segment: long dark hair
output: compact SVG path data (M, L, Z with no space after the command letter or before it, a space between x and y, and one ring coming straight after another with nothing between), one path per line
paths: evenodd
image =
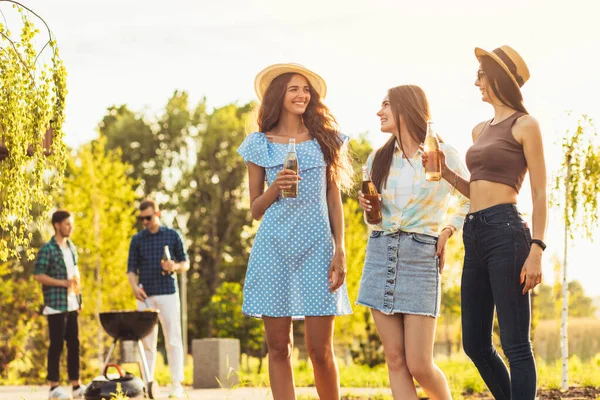
M339 129L335 119L328 108L323 104L319 95L307 79L310 92L310 100L302 117L304 124L311 134L318 142L328 167L328 177L338 184L339 188L344 191L351 189L353 178L352 166L347 148L343 143L339 135ZM259 111L257 121L259 130L265 133L270 131L277 126L283 107L283 103L288 83L296 73L285 73L275 78L265 92Z
M409 133L416 142L423 143L425 139L427 128L427 122L430 118L430 111L428 102L425 93L419 86L413 85L401 85L388 90L388 97L394 120L399 132L398 139L394 135L380 148L376 152L373 161L371 171L371 179L380 194L385 185L388 178L397 140L401 151L404 152L401 132L400 115L404 118Z
M494 60L488 56L484 56L480 58L481 68L485 74L488 82L495 95L500 101L504 105L523 113L529 114L524 105L521 91L512 80L508 73Z

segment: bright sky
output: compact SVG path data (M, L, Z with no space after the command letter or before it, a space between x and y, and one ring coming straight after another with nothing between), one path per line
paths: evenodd
M481 102L479 92L473 85L478 65L472 51L477 46L490 50L505 44L514 47L528 63L532 77L523 90L526 107L540 121L545 139L549 173L553 174L559 165L560 149L555 143L570 121L563 112L570 110L600 118L600 27L598 20L600 5L599 1L509 0L486 2L475 0L400 1L308 0L299 3L276 0L168 1L97 1L38 0L25 2L47 20L57 37L62 57L68 70L67 122L65 127L68 145L77 146L95 137L97 125L109 105L126 103L131 109L159 112L175 89L187 90L194 102L206 95L209 106L218 107L234 101L244 103L254 99L253 80L257 72L270 63L295 62L311 68L324 77L328 85L327 103L340 123L344 132L352 136L367 131L374 146L379 146L388 137L381 133L375 112L389 87L407 83L420 85L428 95L436 128L443 138L464 154L469 146L471 129L478 122L493 117L491 106ZM594 260L598 246L579 239L570 251L569 276L582 282L588 294L600 297L600 263ZM563 254L563 242L559 211L551 210L544 270L547 282L553 275L549 260L552 253ZM530 215L531 205L528 181L521 192L520 208Z

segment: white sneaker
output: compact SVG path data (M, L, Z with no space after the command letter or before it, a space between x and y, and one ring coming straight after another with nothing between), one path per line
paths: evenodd
M173 386L169 395L169 398L183 399L187 398L183 387L180 383L176 384L173 384Z
M60 387L56 387L55 389L49 392L49 397L47 397L51 400L71 400L72 398L70 394Z
M72 395L73 399L83 399L84 397L84 393L87 387L88 386L86 386L82 384L78 389L72 391Z

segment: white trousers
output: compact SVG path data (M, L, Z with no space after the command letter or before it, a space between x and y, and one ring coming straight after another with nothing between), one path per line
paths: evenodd
M151 308L159 310L159 320L165 340L169 369L170 367L171 381L174 385L182 382L184 378L184 359L182 337L180 302L178 293L174 294L166 295L148 296L147 301ZM154 380L156 362L158 331L158 323L153 331L142 340L149 369L150 378ZM143 310L147 308L144 302L137 300L137 306L138 310Z

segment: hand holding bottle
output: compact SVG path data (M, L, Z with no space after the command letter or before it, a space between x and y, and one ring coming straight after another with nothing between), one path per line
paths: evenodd
M445 153L441 150L438 149L436 152L440 158L442 177L449 169L446 163ZM429 153L426 151L422 145L418 146L420 147L421 151L423 151L422 156L422 165L426 168L429 157Z
M377 190L370 177L366 166L362 166L362 180L361 191L359 191L359 202L366 214L366 219L369 224L378 224L382 222L381 205L381 197L377 192Z
M279 171L278 170L276 179L271 183L275 185L280 190L285 190L289 189L301 179L295 171L287 169L283 169Z
M147 296L144 289L143 290L143 286L141 283L137 286L133 286L132 288L136 299L143 302L147 302ZM148 307L148 303L146 303L147 308Z
M171 257L168 245L165 245L164 248L163 255L161 261L161 265L162 269L161 274L164 276L168 274L172 274L175 270L176 266L175 262L171 259Z
M134 293L137 300L142 301L143 301L146 307L146 309L150 309L150 305L148 301L147 296L144 289L142 284L140 282L137 287L134 287Z
M296 177L291 178L289 172L282 175L288 175L288 181L292 179L292 182L287 184L286 186L282 188L281 196L285 198L294 198L298 197L298 182L299 178L298 175L299 171L298 158L296 151L294 138L289 138L288 151L285 158L283 167L285 171L292 171Z
M69 293L72 293L76 295L82 294L81 293L80 281L78 276L74 276L73 278L69 280Z

